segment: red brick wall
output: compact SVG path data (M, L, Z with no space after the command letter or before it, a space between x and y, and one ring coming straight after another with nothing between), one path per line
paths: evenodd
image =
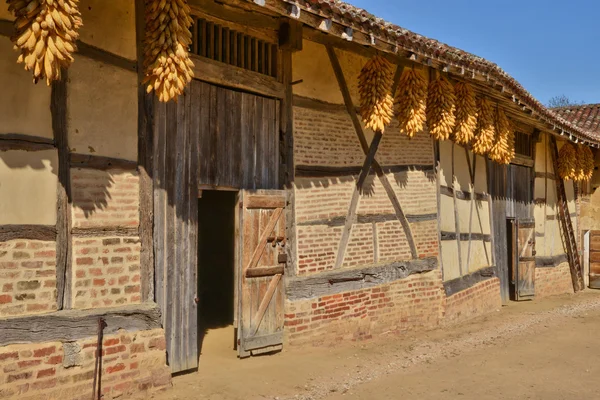
M108 307L136 303L140 303L140 253L141 247L139 239L134 237L130 238L108 237L110 238L73 238L73 245L73 306L80 309L85 308Z
M444 323L451 324L467 320L474 317L499 310L502 306L500 291L500 280L497 278L492 278L479 283L467 289L446 298L446 305L444 317Z
M293 344L328 345L343 341L367 339L376 334L387 332L397 332L420 328L430 328L438 325L443 314L444 295L440 271L434 271L429 273L411 276L406 279L377 287L298 301L288 301L286 305L285 328L288 343Z
M570 294L574 293L572 283L568 261L556 267L550 268L536 268L535 273L535 294L536 298L542 298L555 295L566 294Z
M137 227L139 223L139 178L136 171L131 172L118 170L104 171L91 169L71 168L72 195L73 201L72 213L73 227L103 227L110 226Z
M6 242L0 242L0 317L49 312L56 309L56 246L55 242L24 240L15 240Z
M58 342L17 345L13 345L0 348L0 398L55 399L89 399L92 389L97 340L90 339L65 344ZM165 362L165 347L164 331L160 329L133 333L124 332L104 337L103 345L102 372L102 390L104 399L131 398L134 394L147 396L170 385L171 373Z

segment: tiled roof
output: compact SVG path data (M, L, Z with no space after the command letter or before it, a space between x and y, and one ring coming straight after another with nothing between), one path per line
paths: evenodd
M386 21L350 4L337 0L280 0L286 3L296 4L309 12L326 16L336 22L360 30L377 38L396 43L400 48L437 61L488 76L499 83L517 97L519 103L528 107L542 120L551 125L558 131L563 130L567 133L596 144L600 144L600 131L592 130L574 123L544 106L527 91L523 86L494 63L470 53L418 34Z
M595 133L596 135L600 137L600 104L590 104L588 105L579 105L556 108L552 109L557 115L569 122L587 131Z

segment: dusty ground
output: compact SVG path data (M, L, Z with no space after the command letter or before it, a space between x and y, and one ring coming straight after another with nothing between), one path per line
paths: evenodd
M199 372L176 377L172 389L154 398L161 400L184 399L296 399L300 400L317 399L337 400L344 399L485 399L583 399L600 398L594 378L600 373L599 343L600 331L600 292L589 291L575 296L566 296L526 303L513 303L497 312L451 328L401 335L385 335L375 340L332 348L296 350L244 360L237 360L231 348L230 332L226 329L209 333L204 345Z

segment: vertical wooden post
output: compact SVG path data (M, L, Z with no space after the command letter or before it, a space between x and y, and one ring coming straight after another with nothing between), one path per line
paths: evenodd
M142 81L144 76L143 63L144 58L143 45L145 30L145 20L144 16L145 10L144 0L136 0L135 8L136 18L136 36L138 79L138 157L139 191L140 200L139 207L139 233L141 245L140 265L141 269L141 296L143 302L154 301L154 258L153 235L153 179L152 175L153 161L154 97L153 93L147 94Z
M57 208L56 270L57 284L57 310L71 307L71 284L72 280L71 271L71 194L69 154L67 120L67 82L68 72L64 68L61 72L61 80L52 83L51 94L51 109L53 134L58 153L59 164L58 169Z

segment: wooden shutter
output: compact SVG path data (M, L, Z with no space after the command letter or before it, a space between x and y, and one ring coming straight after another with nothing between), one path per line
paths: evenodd
M284 191L272 190L263 190L259 191L241 191L238 199L237 222L238 231L236 236L238 241L237 268L237 303L236 318L238 351L241 358L266 352L281 350L283 342L284 302L284 287L283 276L286 262L285 249L286 242L285 233L285 214L286 196Z
M532 299L535 294L535 221L531 219L516 220L516 249L517 251L515 255L516 269L513 269L513 280L515 284L515 299L518 301Z

